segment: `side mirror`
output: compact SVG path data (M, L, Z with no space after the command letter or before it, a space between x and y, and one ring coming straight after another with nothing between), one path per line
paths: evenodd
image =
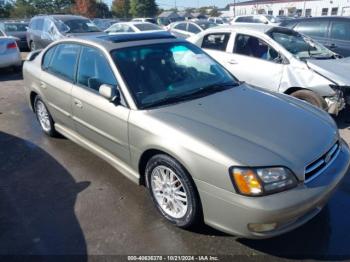
M120 95L118 89L110 85L104 84L102 84L99 88L99 93L101 96L105 98L111 102L118 103L120 99Z

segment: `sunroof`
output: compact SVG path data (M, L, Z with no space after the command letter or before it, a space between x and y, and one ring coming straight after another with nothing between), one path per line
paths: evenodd
M98 38L115 43L133 41L151 40L154 39L171 39L176 37L167 32L155 32L153 33L126 33L111 35L107 35L98 37Z

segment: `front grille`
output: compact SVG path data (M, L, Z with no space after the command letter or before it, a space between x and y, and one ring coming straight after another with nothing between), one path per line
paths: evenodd
M338 142L333 145L331 149L329 150L322 156L315 161L308 165L305 170L305 183L309 182L315 178L319 175L331 164L338 154L339 152L339 144Z

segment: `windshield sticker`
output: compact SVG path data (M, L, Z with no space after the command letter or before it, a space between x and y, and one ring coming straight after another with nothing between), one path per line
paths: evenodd
M176 46L172 48L171 47L171 52L175 53L178 52L182 52L190 50L186 47L184 46Z

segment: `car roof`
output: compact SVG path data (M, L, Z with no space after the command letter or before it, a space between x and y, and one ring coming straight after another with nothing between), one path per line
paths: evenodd
M321 20L346 20L350 21L350 17L338 16L321 16L317 17L309 17L297 18L285 21L282 22L291 23L297 23L303 21Z
M209 30L213 31L228 30L226 31L242 30L257 31L255 32L265 33L273 28L276 28L277 26L265 24L253 23L236 23L238 24L230 25L226 25L214 27L209 29Z
M169 33L165 31L158 31L160 32L142 33L123 33L114 35L92 36L88 36L76 38L74 37L70 38L66 38L62 40L57 41L56 43L70 42L74 42L84 44L84 43L89 44L95 44L102 47L108 51L114 50L115 49L133 46L148 44L154 44L164 42L182 42L186 41L182 39L177 39L176 37Z
M89 19L87 18L82 16L74 15L39 15L32 18L35 19L42 17L51 17L58 20L64 21L76 19Z

